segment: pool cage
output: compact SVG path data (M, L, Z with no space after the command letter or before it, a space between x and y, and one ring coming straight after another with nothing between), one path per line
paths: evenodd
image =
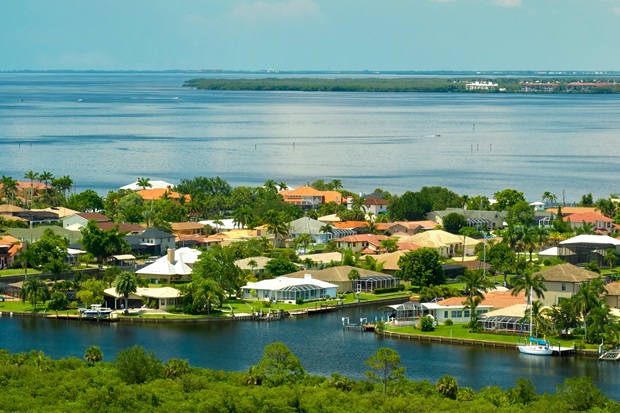
M305 301L326 298L327 293L327 289L310 284L288 286L278 290L271 290L271 300L295 302L298 298L302 298Z
M484 331L514 334L529 334L529 323L524 317L512 316L492 316L488 317L484 316L479 318L478 323Z
M400 284L400 279L396 277L391 276L379 275L371 275L369 276L363 276L358 279L352 280L352 290L355 292L374 292L378 288L387 288L398 287Z

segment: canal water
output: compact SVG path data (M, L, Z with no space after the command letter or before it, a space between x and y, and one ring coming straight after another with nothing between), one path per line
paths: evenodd
M15 352L37 349L54 358L74 356L81 358L86 348L94 344L102 349L105 361L112 361L119 350L136 344L153 351L164 361L173 358L189 359L190 365L228 371L245 371L260 360L264 347L271 342L282 342L287 345L310 374L329 376L332 372L363 380L365 368L364 361L381 347L389 347L397 351L410 379L436 381L445 374L455 377L460 386L467 386L478 390L485 386L496 385L506 389L512 387L519 376L530 379L534 384L538 393L555 393L556 386L569 377L588 376L610 397L620 399L620 364L573 357L542 357L522 355L515 349L493 349L434 343L427 343L378 337L371 333L342 329L342 318L347 317L355 324L363 317L373 320L381 315L377 308L362 307L345 309L333 313L300 317L273 322L225 322L178 324L141 324L80 322L73 320L54 320L26 317L0 317L0 348Z

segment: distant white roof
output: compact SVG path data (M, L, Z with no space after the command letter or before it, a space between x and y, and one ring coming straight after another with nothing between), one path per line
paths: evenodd
M193 248L183 247L184 248L179 248L175 250L174 255L174 262L181 261L186 264L193 264L198 260L200 255L202 251ZM168 261L167 255L158 258L156 261Z
M541 256L558 256L558 249L557 247L553 247L543 251L540 251L538 255Z
M78 223L74 223L64 228L70 231L79 232L84 226Z
M185 264L182 260L178 260L174 263L170 263L167 259L159 259L151 264L141 269L136 271L136 274L149 275L187 275L191 274L192 270L190 267Z
M280 290L290 286L307 285L312 285L321 288L337 288L337 285L312 278L290 278L283 276L272 279L264 280L253 283L249 283L245 286L241 288L245 289L268 290Z
M123 254L119 255L114 255L110 257L113 258L114 258L118 260L135 260L136 258L136 257L130 254Z
M180 291L176 289L171 287L151 288L144 288L138 287L135 293L129 296L149 297L152 298L176 298L180 296ZM117 298L123 297L123 295L117 293L115 287L114 287L103 290L105 295L110 296Z
M214 223L214 220L207 220L199 221L199 224L212 226L210 227L214 228L218 228L221 230L230 230L234 229L238 227L235 223L233 219L221 219L222 224L218 224Z
M152 185L151 186L146 188L155 189L165 189L169 187L173 187L175 185L164 181L152 181L152 180L148 182ZM138 190L143 190L142 186L139 186L137 181L133 183L122 187L119 189L125 189L137 191Z
M77 255L86 254L86 251L81 250L77 249L68 248L67 251L68 254L73 255Z
M620 246L620 240L606 235L579 235L570 239L563 241L558 244L561 245L586 244L595 244L608 245L610 244L616 246Z

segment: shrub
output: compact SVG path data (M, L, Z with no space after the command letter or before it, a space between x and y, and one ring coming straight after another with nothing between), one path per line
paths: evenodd
M304 303L304 301L302 297L297 297L295 303L298 305L300 305Z
M434 319L428 315L421 318L421 331L434 331L435 329L434 323Z
M383 294L387 293L398 292L405 289L404 285L400 285L402 286L394 287L378 288L374 290L374 294Z
M136 345L119 352L115 360L115 364L119 377L128 384L140 384L158 378L162 377L163 369L162 363L155 355L153 351L148 352L141 346Z
M270 308L272 304L272 301L271 300L267 300L262 302L262 306L265 308Z
M439 393L444 397L452 399L456 399L458 392L458 385L456 380L452 376L446 375L440 378L436 384L436 388Z
M447 319L446 321L445 319L444 325L447 326L453 326L454 323L453 322L451 319Z

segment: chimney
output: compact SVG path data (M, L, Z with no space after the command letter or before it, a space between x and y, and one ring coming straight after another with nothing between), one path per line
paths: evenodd
M175 254L175 250L171 248L168 248L167 251L167 258L168 260L171 264L174 263L175 259L174 261Z

